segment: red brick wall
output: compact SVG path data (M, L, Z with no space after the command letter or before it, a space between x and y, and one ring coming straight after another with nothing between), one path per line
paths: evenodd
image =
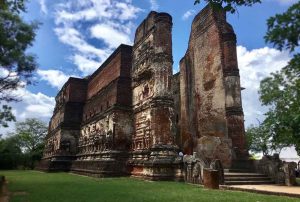
M121 53L119 53L113 58L112 58L110 62L104 67L99 67L102 68L99 72L99 74L96 70L96 75L92 75L92 77L90 81L89 81L87 93L87 99L89 99L96 94L106 86L114 80L120 76L121 58Z
M70 87L69 100L71 102L85 102L86 96L87 85L87 81L82 79L74 79L71 83Z
M116 104L117 98L117 81L114 81L109 85L104 88L98 95L87 101L87 102L84 107L83 114L83 121L86 121L92 118L96 115L100 113L102 113L115 104Z

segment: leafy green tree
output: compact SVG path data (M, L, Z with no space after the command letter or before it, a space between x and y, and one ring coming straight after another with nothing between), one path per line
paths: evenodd
M265 155L268 155L270 151L270 147L271 143L270 140L270 136L263 126L262 125L258 126L251 125L249 126L251 127L247 128L246 133L247 142L249 150L254 153L258 153L262 152L264 156Z
M42 156L44 143L44 139L47 133L47 127L44 122L39 121L41 120L35 119L27 119L23 122L17 122L16 125L16 134L19 140L21 146L24 151L25 154L28 155L30 163L29 165L32 169L33 168L36 161L40 160Z
M216 8L221 8L223 7L225 11L232 12L230 13L235 13L237 10L237 6L251 6L256 3L261 3L261 0L202 0L205 2L211 5ZM201 0L195 0L194 3L195 5L201 3Z
M264 156L265 155L268 155L274 152L279 153L280 153L283 148L289 146L289 141L284 136L280 136L274 137L274 135L265 124L264 122L263 124L259 124L258 126L251 125L247 128L246 133L247 142L249 150L254 153L258 153L262 152Z
M300 154L300 88L300 65L296 68L292 68L288 65L280 71L273 73L268 77L261 81L260 88L260 99L263 105L270 106L269 110L266 114L266 118L263 124L266 126L271 133L273 138L277 141L282 142L290 146L296 146L296 151ZM289 64L292 62L296 60L292 60Z
M11 111L11 107L6 105L3 105L2 108L2 110L0 110L0 126L4 127L8 127L8 122L11 121L15 121L15 118Z
M44 147L44 139L47 132L47 128L44 123L36 119L27 119L23 122L16 122L16 131L13 133L7 134L5 138L0 138L0 169L8 169L25 168L29 168L33 169L36 162L41 159Z
M33 45L32 44L36 35L35 32L38 27L38 23L36 22L27 23L20 16L22 12L25 12L25 0L0 0L0 73L0 101L2 106L2 110L0 110L0 126L7 127L7 121L14 121L13 115L11 112L10 108L3 104L3 102L9 102L19 100L11 93L18 88L32 83L31 78L33 73L37 67L34 55L27 53L28 48Z
M23 164L23 153L22 153L18 138L14 135L10 134L9 136L4 139L0 139L0 169L15 169L19 167L19 166Z
M300 36L300 2L299 2L289 7L287 11L281 14L276 14L275 16L271 17L267 20L267 24L268 28L265 38L266 42L272 43L274 46L280 50L288 50L292 52L299 46Z
M266 42L272 43L277 48L280 50L287 50L292 54L292 58L286 67L281 70L271 74L271 75L260 82L260 99L263 105L270 107L268 112L266 114L266 118L264 124L272 134L272 136L275 140L291 146L295 146L298 155L300 155L300 77L300 55L299 51L300 31L300 2L293 4L285 13L278 14L268 19L267 23L268 29L265 38Z

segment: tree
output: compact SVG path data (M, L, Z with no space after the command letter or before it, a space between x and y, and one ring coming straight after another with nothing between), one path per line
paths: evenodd
M44 139L47 132L47 128L44 123L36 119L27 119L23 122L16 122L16 132L7 134L5 138L0 139L0 169L14 169L23 167L24 168L29 168L33 169L36 162L41 159L44 147Z
M263 105L270 106L269 111L265 114L266 118L263 124L264 124L272 134L272 137L276 140L281 142L285 142L289 146L295 146L298 154L300 154L300 88L300 65L296 68L291 68L290 63L295 61L300 60L295 57L293 61L292 59L289 64L280 71L273 73L268 77L261 81L260 86L260 99Z
M44 139L47 133L47 127L44 122L42 122L36 119L27 119L23 122L17 122L16 125L16 134L19 140L20 144L20 145L24 151L25 154L28 155L30 163L29 167L34 168L35 161L39 160L42 156L44 143Z
M260 99L263 105L270 107L268 112L266 114L266 118L264 124L272 134L272 137L276 140L284 143L290 146L295 146L298 155L300 155L300 75L300 55L299 51L300 31L300 2L293 4L284 14L278 14L273 17L269 18L267 22L268 28L265 38L266 42L272 43L277 48L280 50L288 50L293 56L288 65L281 70L271 74L271 75L260 82Z
M33 42L35 37L35 32L38 27L38 23L36 22L27 23L21 18L20 14L25 11L25 0L0 0L0 73L0 101L2 104L2 112L0 109L0 126L7 127L7 121L14 121L13 115L11 112L11 108L6 105L3 105L4 102L18 101L17 97L13 95L12 91L31 83L31 77L37 66L35 59L35 56L26 52Z
M270 146L271 148L270 136L263 126L261 125L258 126L250 125L251 126L247 128L246 133L247 142L248 148L249 150L255 153L259 153L262 152L264 156L265 155L268 155L271 150Z
M10 134L4 139L0 139L0 169L15 169L22 164L23 164L22 159L22 155L23 155L20 147L18 138L14 135Z
M11 111L11 107L6 105L3 105L2 108L2 110L0 110L0 126L7 127L8 127L8 126L7 122L11 121L15 121L15 117L13 115Z
M251 6L256 3L261 3L261 0L226 0L203 0L207 3L211 5L216 8L224 8L224 10L228 12L235 13L237 10L237 6ZM195 0L194 3L195 5L201 3L201 0Z
M285 13L279 14L274 15L276 16L271 17L267 20L267 24L268 28L265 38L266 42L272 43L274 46L280 50L288 50L292 52L299 46L300 36L300 2L293 4Z
M289 146L289 141L284 136L280 136L274 137L274 135L265 124L261 123L257 126L251 125L247 128L246 132L247 144L250 151L254 153L258 153L262 152L264 156L265 155L268 155L273 152L280 153L283 148Z

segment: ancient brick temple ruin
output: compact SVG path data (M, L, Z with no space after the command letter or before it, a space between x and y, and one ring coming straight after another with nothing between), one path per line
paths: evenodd
M212 161L218 158L224 168L234 167L234 162L247 159L248 153L245 144L245 137L239 73L236 52L236 37L232 28L226 21L225 13L207 6L194 18L187 51L180 63L180 72L173 76L172 69L172 17L166 13L150 12L146 19L137 27L133 46L120 45L102 65L91 75L85 78L70 78L61 89L56 97L56 105L50 122L43 159L39 168L50 171L63 170L93 176L114 176L131 175L155 180L183 178L183 159L179 152L189 155L197 155L206 161Z

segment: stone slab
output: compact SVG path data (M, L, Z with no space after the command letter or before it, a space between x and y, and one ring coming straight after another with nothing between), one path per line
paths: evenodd
M244 191L258 193L271 195L284 196L295 197L300 198L300 186L288 187L290 186L271 185L233 185L229 186L227 185L223 185L219 187L223 189L233 190Z

